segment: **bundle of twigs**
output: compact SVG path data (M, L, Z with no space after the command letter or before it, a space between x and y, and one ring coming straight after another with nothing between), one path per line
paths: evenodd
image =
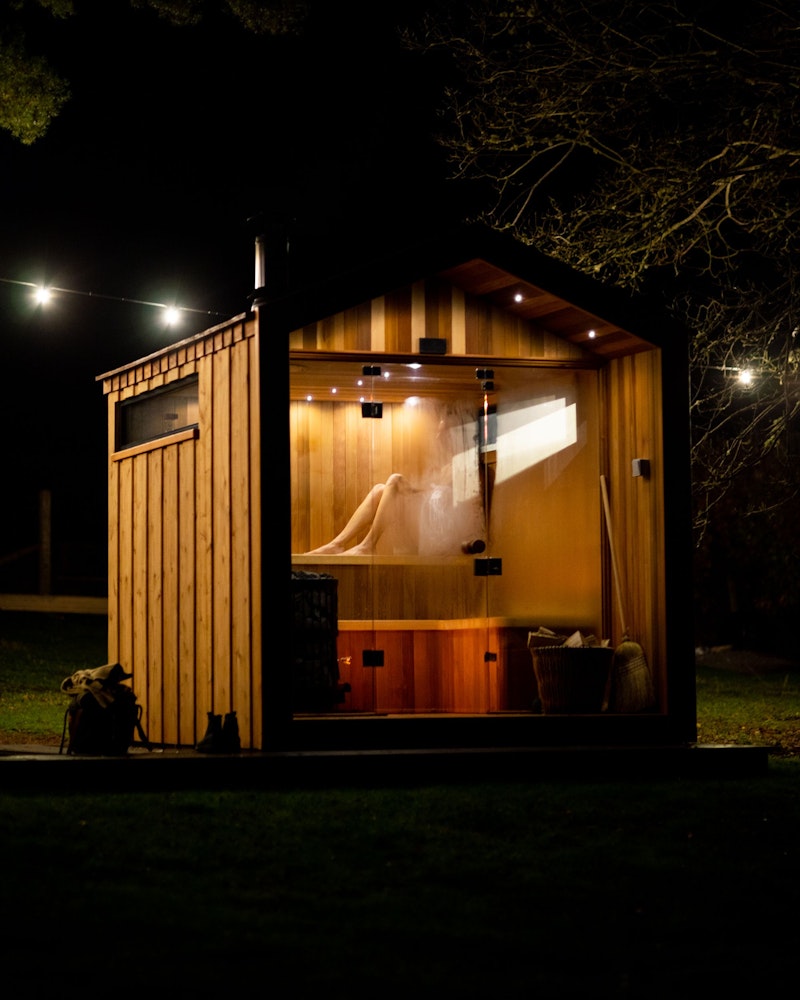
M612 566L622 630L622 641L615 649L612 663L608 706L611 711L623 713L639 712L651 709L655 703L655 692L651 672L643 648L630 638L623 604L621 583L611 518L606 477L601 475L601 490Z

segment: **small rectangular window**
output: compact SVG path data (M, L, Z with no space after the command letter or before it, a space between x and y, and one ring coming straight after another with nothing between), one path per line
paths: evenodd
M163 437L197 426L199 420L198 375L193 375L181 380L120 402L117 407L116 430L116 450L120 450Z

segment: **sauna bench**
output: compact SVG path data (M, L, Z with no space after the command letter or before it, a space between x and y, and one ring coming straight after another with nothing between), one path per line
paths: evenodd
M469 566L476 556L460 554L449 556L386 555L319 555L304 554L291 556L292 566L407 566L411 567L428 566Z
M512 579L474 574L473 556L461 555L438 558L415 556L305 556L293 557L292 570L336 579L336 613L340 630L370 629L377 622L383 631L460 633L473 629L515 629L545 627L555 630L569 627L573 632L575 619L585 617L566 604L527 598L524 580L517 586Z
M498 617L478 617L461 619L410 619L388 620L339 620L338 625L339 631L449 631L473 629L486 629L521 628L534 630L544 623L540 620L529 617L520 618ZM553 629L550 618L546 627ZM559 623L555 622L555 628L560 628ZM575 627L569 626L573 632Z

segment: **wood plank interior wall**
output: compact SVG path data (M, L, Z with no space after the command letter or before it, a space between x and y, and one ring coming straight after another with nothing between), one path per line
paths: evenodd
M532 707L535 689L530 653L525 648L521 664L519 655L520 635L526 636L526 630L498 628L493 626L448 627L446 622L439 628L419 626L413 629L383 627L378 631L347 628L339 633L340 681L351 685L341 709L395 714L428 713L484 714L499 711L528 711ZM381 648L384 652L384 667L363 668L361 657L363 648ZM497 660L487 662L483 656L488 647L497 652Z
M660 352L655 349L612 361L603 369L602 376L606 434L605 451L612 524L620 571L623 607L631 639L641 644L659 689L662 707L666 707L666 638L664 626L666 595L664 568L664 491L670 487L664 480L661 361ZM621 613L609 567L608 574L607 626L616 644L622 640ZM633 477L632 462L636 457L649 462L649 475Z
M352 685L345 705L382 712L484 712L529 709L533 697L530 655L515 629L511 654L506 630L484 628L392 630L384 624L391 619L480 619L491 606L491 614L557 626L570 621L600 633L603 617L601 520L599 482L602 413L597 371L572 372L559 379L555 370L550 389L579 407L580 439L569 450L495 490L494 504L503 523L496 540L507 564L503 576L488 584L460 565L353 565L304 562L301 568L338 577L340 617L352 620L338 638L344 681ZM362 421L358 404L296 401L291 402L292 552L300 553L333 538L373 484L407 465L425 449L420 444L435 431L431 427L408 429L401 404L385 404L383 421ZM415 353L417 336L444 337L450 355L574 362L586 356L572 345L447 286L430 281L322 322L295 333L291 346L304 352L393 351ZM363 668L360 653L376 643L384 651L385 667ZM483 654L491 648L499 657L488 668ZM381 423L382 444L376 448L374 423ZM369 619L378 622L379 634L369 632ZM354 630L357 619L365 621L366 631Z
M473 558L461 555L459 547L435 565L412 560L404 565L345 565L335 558L335 567L306 554L294 564L307 570L334 573L338 578L340 616L346 619L459 619L484 615L489 602L491 615L518 618L529 616L531 623L550 624L565 620L592 623L592 631L599 632L602 618L599 465L600 420L596 371L564 372L550 368L541 371L525 370L524 391L498 398L498 428L515 426L509 437L518 441L513 453L500 445L496 468L507 475L498 477L493 490L488 531L484 532L493 556L503 559L503 574L487 581L473 574ZM293 553L304 554L335 537L375 483L384 482L390 473L401 471L413 484L424 475L429 442L438 433L435 407L426 411L399 403L385 403L382 420L362 420L359 403L295 400L290 403L291 420ZM549 417L572 413L574 438L566 437L570 419L563 417L564 440L556 443Z
M171 745L193 745L204 735L209 711L219 715L236 711L243 747L261 746L260 517L258 350L254 319L236 321L103 380L109 408L109 657L133 673L132 685L144 708L144 723L151 741ZM199 426L195 436L176 435L115 456L115 409L118 402L195 373L199 376Z
M290 405L292 496L292 552L302 553L327 542L339 532L375 484L385 483L393 473L401 472L411 484L417 484L428 474L436 452L434 442L441 413L436 407L408 407L400 403L384 403L381 420L362 419L360 403L294 400Z
M549 333L531 322L509 314L444 282L429 279L320 320L290 334L289 349L332 352L359 351L417 353L419 337L445 339L447 354L541 359L551 361L579 361L587 359L581 348Z

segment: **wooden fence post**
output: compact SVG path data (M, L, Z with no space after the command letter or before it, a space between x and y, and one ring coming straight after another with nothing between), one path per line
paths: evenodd
M40 490L39 495L39 595L48 595L52 593L52 495L50 490Z

